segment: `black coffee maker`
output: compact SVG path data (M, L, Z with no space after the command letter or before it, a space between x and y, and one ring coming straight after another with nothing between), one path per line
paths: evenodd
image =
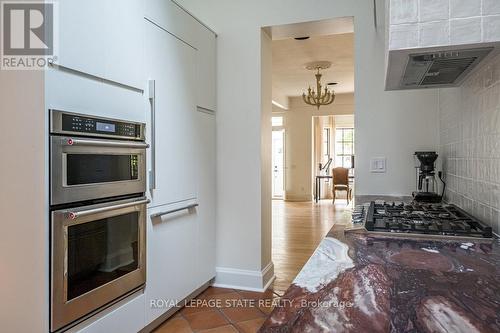
M443 185L443 187L441 195L437 193L438 189L438 186L435 173L435 163L438 157L437 152L415 152L416 172L417 191L412 193L414 200L418 202L435 203L440 203L442 200L446 184L442 178L442 172L438 171L438 176Z

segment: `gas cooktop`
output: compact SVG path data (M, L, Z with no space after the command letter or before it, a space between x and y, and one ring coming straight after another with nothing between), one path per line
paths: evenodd
M418 203L403 203L371 202L366 212L365 227L368 231L379 232L444 236L475 237L473 238L492 238L492 228L482 223L466 213L458 207L453 205Z

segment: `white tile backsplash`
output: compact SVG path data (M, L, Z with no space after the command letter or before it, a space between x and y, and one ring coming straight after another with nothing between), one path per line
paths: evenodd
M390 5L388 18L390 21L388 25L390 40L388 49L421 48L439 46L456 45L500 41L500 0L388 0ZM434 35L430 32L431 27L436 28Z
M442 166L447 182L447 188L445 197L447 201L455 204L491 226L496 233L500 233L500 73L500 55L480 66L459 88L443 89L439 90L440 154Z
M413 23L418 21L418 0L390 0L390 15L391 23L396 24Z
M498 0L483 0L483 15L489 15L500 14L500 1Z
M420 0L419 3L420 12L420 16L419 21L424 22L444 20L448 20L449 16L449 0Z
M449 44L449 21L440 21L434 22L424 23L420 25L420 44L423 45L436 46Z
M450 14L451 18L462 18L476 16L481 16L481 0L450 0Z
M486 16L483 18L484 40L485 41L496 41L500 39L500 15L497 15L493 16Z
M481 42L482 37L481 32L481 17L474 17L476 18L454 19L450 20L450 38L451 44L458 44L477 43Z
M398 25L391 29L389 37L389 45L390 49L402 49L416 47L419 45L419 32L417 24L405 24L403 25Z

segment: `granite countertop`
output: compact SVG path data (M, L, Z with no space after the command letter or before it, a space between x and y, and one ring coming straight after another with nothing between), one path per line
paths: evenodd
M281 299L281 303L269 316L259 332L468 332L500 332L500 241L452 240L394 237L369 234L363 229L354 228L349 224L336 224L329 232Z

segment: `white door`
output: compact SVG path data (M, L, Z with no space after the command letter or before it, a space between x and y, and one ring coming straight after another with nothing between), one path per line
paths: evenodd
M156 156L154 165L149 159L148 167L156 180L156 185L154 189L150 189L151 201L151 207L188 200L196 198L197 169L196 140L196 49L149 22L145 20L146 46L145 58L148 78L155 81L155 97L147 104L154 103L155 125L155 146L150 148L150 152L154 150ZM148 104L148 129L152 127L150 113L154 108ZM147 129L149 141L151 131Z
M284 130L272 130L272 170L273 179L272 194L274 198L282 198L284 193Z

